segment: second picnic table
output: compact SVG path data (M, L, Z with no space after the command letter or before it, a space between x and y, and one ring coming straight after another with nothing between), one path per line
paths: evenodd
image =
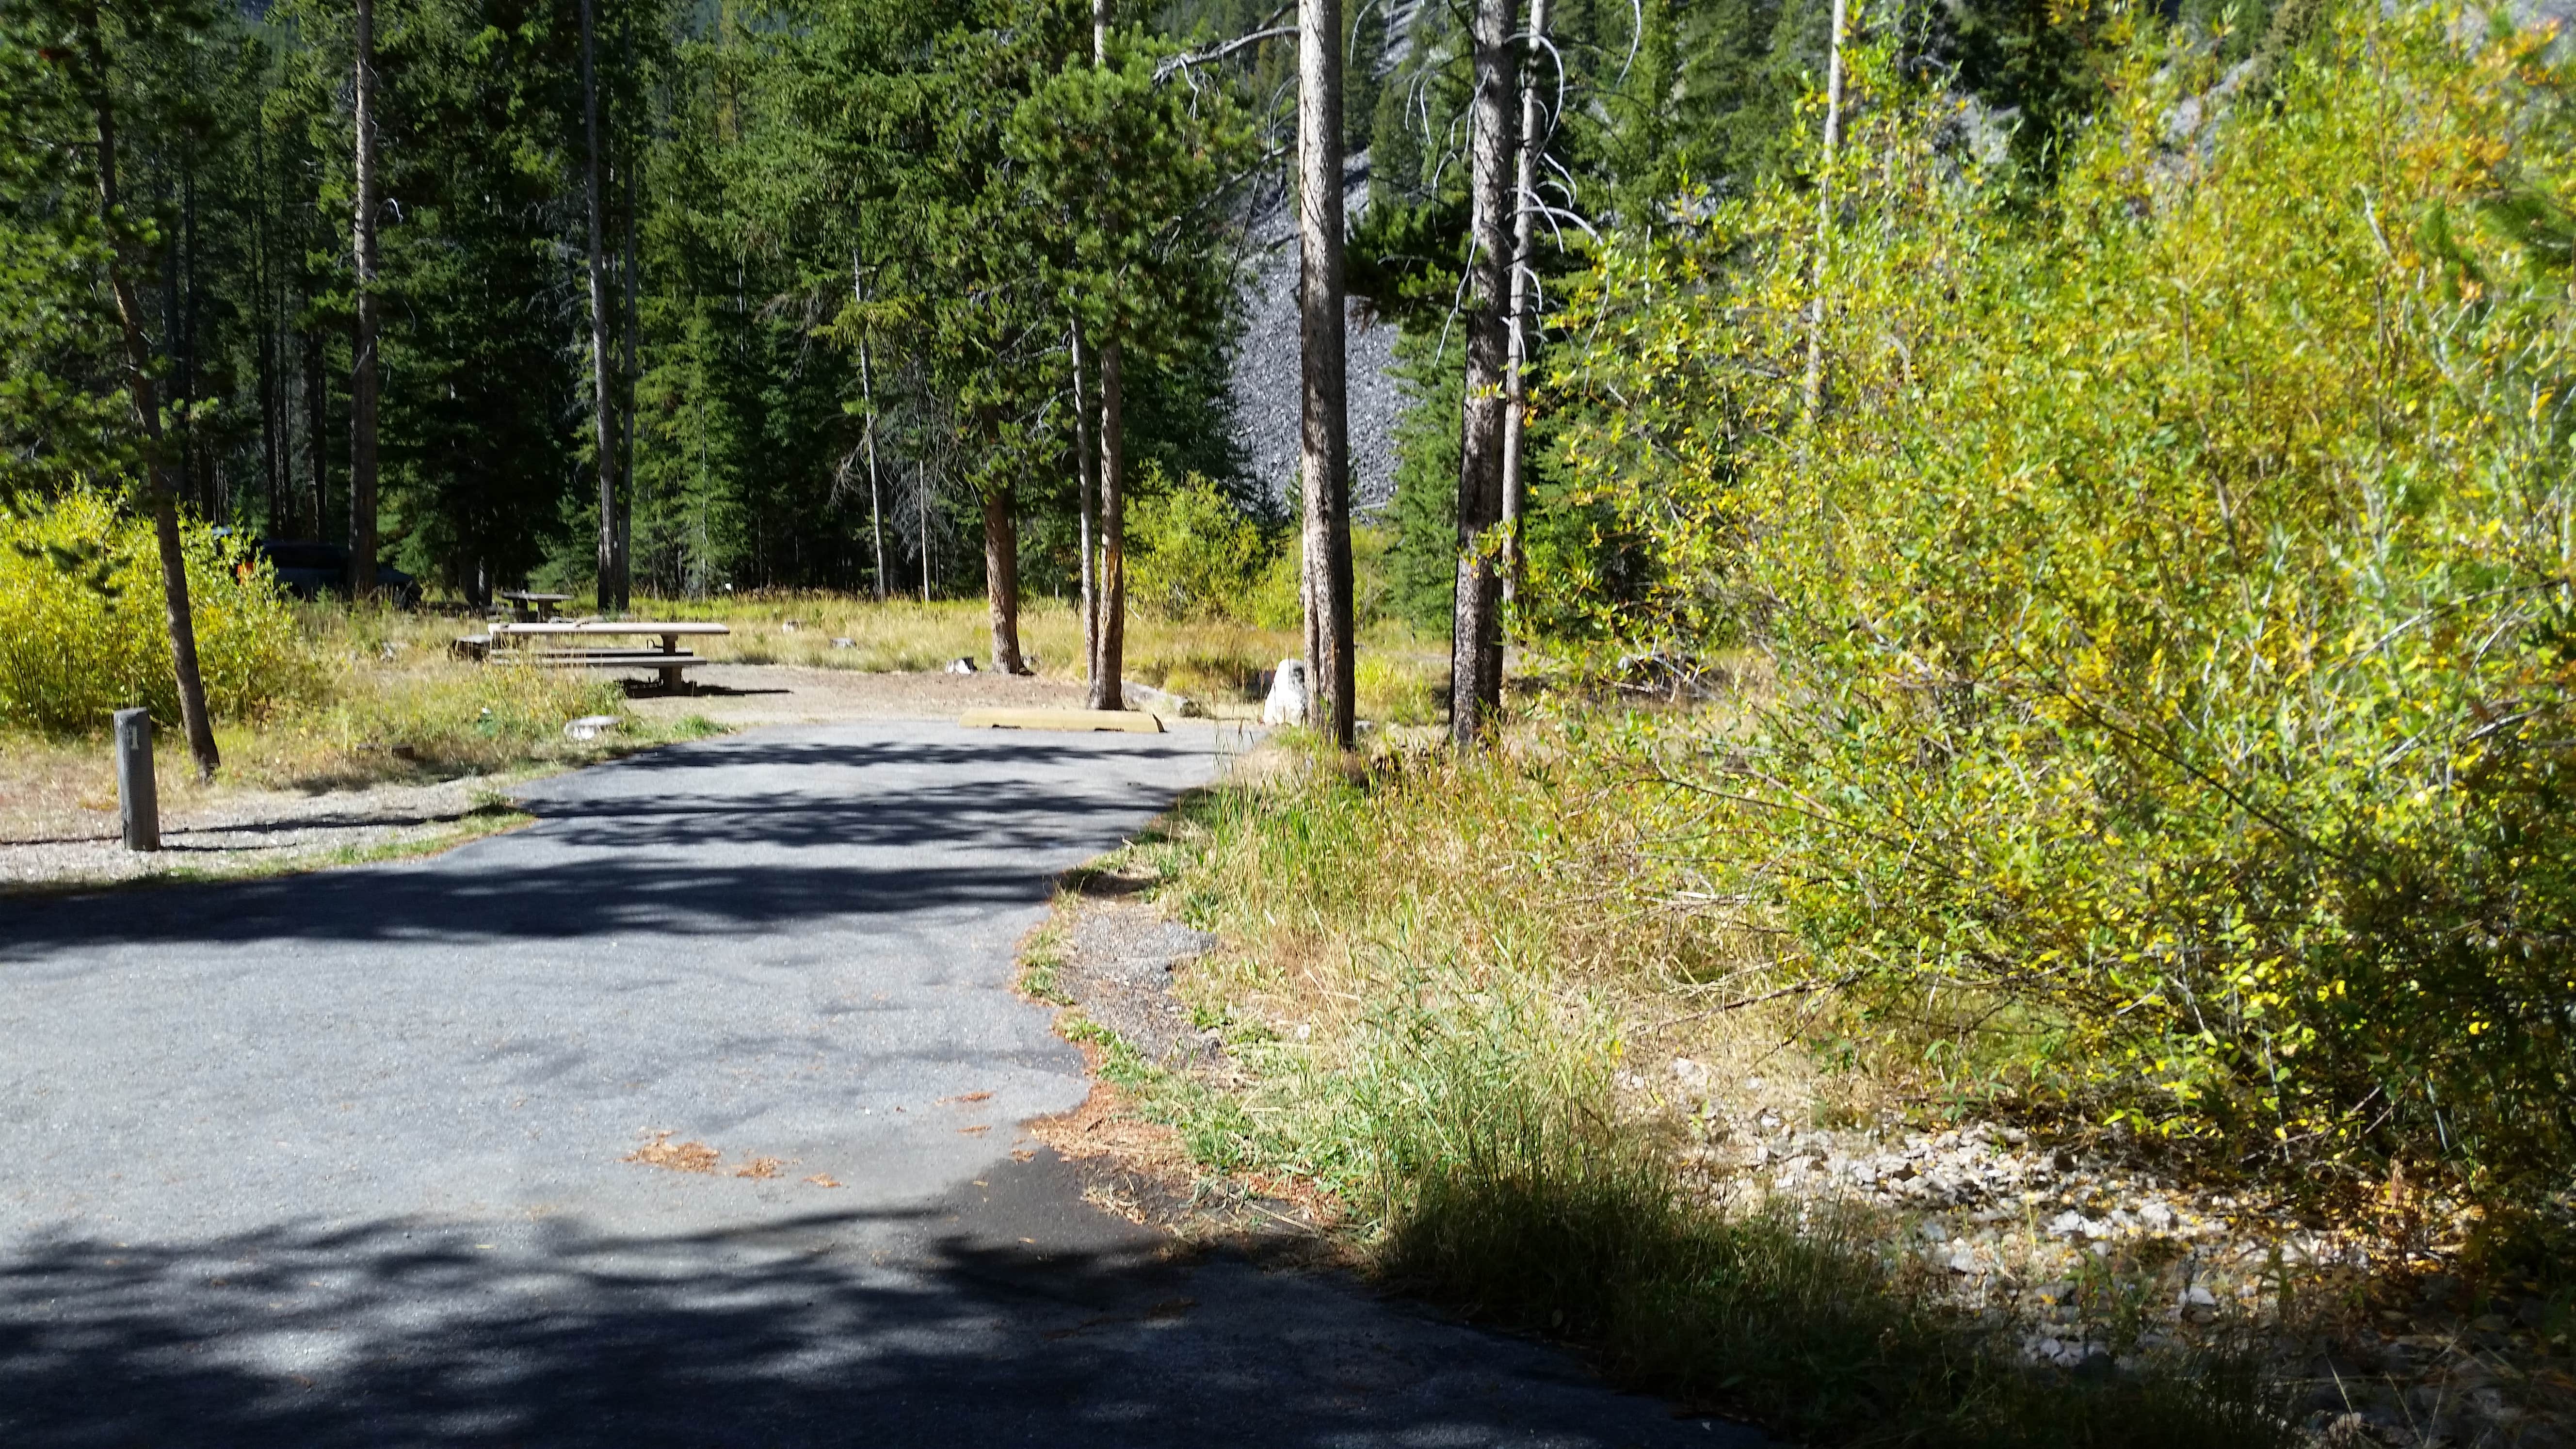
M663 686L676 689L684 683L683 670L705 661L699 655L679 651L681 637L730 634L728 625L709 621L644 621L617 622L585 621L496 622L489 626L490 641L497 646L507 641L526 640L531 646L510 651L530 663L560 667L647 668L658 670ZM659 637L660 650L641 648L583 648L577 641L594 637Z

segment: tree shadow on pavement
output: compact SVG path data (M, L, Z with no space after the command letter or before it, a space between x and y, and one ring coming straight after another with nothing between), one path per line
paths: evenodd
M342 1228L291 1225L175 1248L62 1237L31 1242L0 1264L0 1440L16 1446L518 1444L555 1446L870 1445L1746 1445L1731 1427L1673 1420L1659 1404L1608 1393L1552 1352L1396 1310L1328 1281L1259 1271L1241 1260L1171 1261L1163 1239L1101 1216L1067 1225L1061 1163L1028 1168L1020 1195L1040 1219L961 1200L913 1214L848 1214L712 1237L614 1240L561 1220L509 1227L387 1221ZM832 1240L891 1229L920 1235L903 1268L881 1268Z

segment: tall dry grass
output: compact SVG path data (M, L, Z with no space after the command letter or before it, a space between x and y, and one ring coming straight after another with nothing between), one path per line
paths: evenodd
M1694 791L1670 783L1674 752L1706 747L1723 732L1673 730L1652 720L1576 717L1526 726L1480 757L1384 750L1359 771L1298 755L1192 803L1166 841L1150 846L1183 913L1230 941L1187 985L1202 1016L1223 1023L1235 1078L1196 1081L1127 1068L1201 1161L1228 1170L1304 1175L1341 1203L1355 1237L1387 1278L1486 1319L1582 1343L1623 1379L1710 1408L1743 1413L1810 1442L1978 1446L2275 1446L2291 1440L2281 1406L2259 1378L2233 1362L2171 1362L2092 1379L2023 1366L2000 1330L1951 1308L1865 1215L1716 1196L1677 1170L1671 1124L1638 1103L1632 1067L1686 1049L1727 1077L1797 1078L1821 1108L1838 1083L1791 1039L1806 1024L1794 1000L1727 1011L1765 971L1764 936L1713 906L1688 862L1707 815Z

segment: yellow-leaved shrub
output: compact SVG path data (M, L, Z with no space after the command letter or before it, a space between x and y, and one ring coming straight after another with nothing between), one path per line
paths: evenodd
M158 551L150 521L121 509L102 493L81 489L43 506L31 504L0 514L0 726L54 735L102 729L114 710L142 705L165 728L176 727L178 712ZM323 676L266 564L247 557L203 524L186 520L181 527L200 665L210 711L219 719L247 720L284 703L316 699L325 687Z

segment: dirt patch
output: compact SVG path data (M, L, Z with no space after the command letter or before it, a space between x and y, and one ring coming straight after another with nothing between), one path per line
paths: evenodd
M1173 988L1173 972L1214 947L1215 938L1169 921L1153 903L1129 893L1070 892L1060 898L1056 919L1034 936L1023 956L1025 989L1061 1007L1058 1029L1082 1051L1094 1085L1084 1102L1070 1112L1026 1123L1027 1133L1076 1167L1086 1203L1135 1223L1162 1228L1195 1245L1221 1244L1280 1266L1348 1268L1355 1261L1329 1229L1338 1219L1338 1207L1305 1183L1252 1175L1211 1174L1198 1163L1175 1128L1155 1119L1148 1103L1102 1074L1109 1058L1099 1033L1105 1030L1164 1072L1187 1076L1222 1072L1227 1065L1217 1034L1198 1028Z
M322 794L261 790L224 791L183 809L164 809L161 851L140 853L124 850L114 797L58 802L0 802L0 889L106 883L155 877L218 877L257 874L438 850L529 821L507 802L505 782L473 777L431 784L381 785Z
M669 1140L674 1134L666 1129L655 1134L651 1141L623 1159L627 1162L687 1173L712 1174L721 1160L720 1151L702 1142L690 1141L674 1143Z
M673 721L696 715L729 727L864 719L950 719L971 708L1081 707L1083 687L1071 681L983 672L971 674L869 672L787 665L709 665L692 671L692 686L687 692L640 696L629 701L632 712L647 719Z
M1093 1021L1115 1033L1152 1064L1171 1070L1223 1064L1223 1051L1216 1033L1199 1027L1172 989L1173 972L1216 947L1216 937L1167 920L1152 906L1131 898L1085 901L1074 910L1065 936L1068 945L1055 973L1055 986Z

